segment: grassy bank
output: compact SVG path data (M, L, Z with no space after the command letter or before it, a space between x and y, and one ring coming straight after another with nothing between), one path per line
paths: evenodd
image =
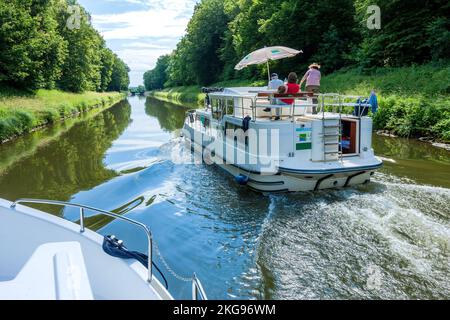
M123 99L125 95L121 93L115 92L102 93L88 92L77 94L53 90L40 90L30 93L26 93L7 88L0 88L0 142L4 142L20 135L31 131L39 127L53 123L62 119L75 116L80 113L95 108L104 108L110 106Z
M374 129L379 130L387 130L397 135L405 137L416 137L427 136L445 142L450 142L450 65L424 65L404 68L390 68L379 69L370 74L364 74L356 69L343 70L332 74L323 76L321 84L321 92L332 92L353 95L368 95L372 89L376 89L379 99L379 111L374 116ZM150 93L156 97L174 101L180 103L185 102L202 104L204 97L199 86L170 88ZM220 87L235 86L252 86L265 85L265 80L260 81L239 80L213 84Z

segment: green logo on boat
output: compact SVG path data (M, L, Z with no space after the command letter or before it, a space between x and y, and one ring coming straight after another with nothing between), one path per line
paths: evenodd
M310 143L297 143L296 146L296 150L305 150L312 149L312 144Z

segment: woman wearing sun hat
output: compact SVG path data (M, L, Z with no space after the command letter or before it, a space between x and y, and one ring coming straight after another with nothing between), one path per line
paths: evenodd
M320 69L320 65L316 63L314 63L310 65L308 70L303 77L300 83L300 87L302 87L302 85L306 80L306 85L305 89L307 92L311 92L317 94L318 94L320 90L320 86L321 74L319 70ZM317 98L313 98L313 104L317 104L318 101ZM313 113L316 113L316 109L317 108L313 107Z

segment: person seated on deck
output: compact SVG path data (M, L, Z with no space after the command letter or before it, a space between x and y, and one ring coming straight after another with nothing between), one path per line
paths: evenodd
M279 87L280 86L284 84L282 80L280 80L277 73L272 73L270 82L268 84L268 88L272 90L277 90Z
M268 89L273 90L277 90L280 86L284 85L283 81L279 79L278 74L276 73L272 73L271 75L271 79L268 84ZM268 107L263 110L266 112L270 112L271 110L272 109ZM276 104L276 99L271 99L271 104Z
M300 87L297 83L298 79L297 75L295 72L291 72L288 76L288 81L285 85L278 87L279 91L278 93L283 94L295 94L301 91ZM277 99L278 103L276 104L281 105L290 105L294 104L295 100L296 99L289 98L285 98L287 99ZM277 109L276 114L275 120L280 120L280 109ZM283 92L279 92L282 90L284 90Z
M286 86L283 84L278 87L277 93L280 94L286 94L287 90L287 86ZM275 98L274 100L274 104L279 105L285 105L287 104L280 100L282 99ZM276 115L275 120L280 120L280 109L277 108L276 111Z
M282 102L280 99L276 98L272 98L271 100L271 104L276 105L286 105L286 103ZM279 94L285 94L287 90L287 87L282 83L283 84L278 87L277 92ZM280 118L279 113L280 115L280 110L278 107L276 110L276 115L275 120L279 120ZM271 111L271 108L265 108L264 111L269 112Z
M286 94L295 94L299 92L300 92L300 87L297 83L298 79L297 75L295 72L291 72L288 76L288 82L284 85L286 89L287 90L283 93ZM280 101L280 102L276 104L291 105L294 103L295 99L294 99L288 98L290 99L276 99ZM279 109L277 109L277 113L275 119L276 120L280 120ZM267 112L272 110L269 108L265 108L267 109L262 110Z
M296 73L295 72L291 72L288 76L288 81L286 85L287 90L286 91L285 93L288 94L296 94L300 92L300 87L298 83L297 85L298 78ZM288 99L280 99L281 101L282 102L288 105L292 105L294 103L295 99L290 98Z
M277 92L279 94L286 94L287 90L287 86L283 84L278 87ZM282 99L275 98L274 100L274 104L279 105L285 105L287 104L280 100Z

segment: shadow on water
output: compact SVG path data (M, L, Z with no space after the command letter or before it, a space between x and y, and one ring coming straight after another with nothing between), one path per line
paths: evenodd
M234 179L215 166L180 164L170 159L173 153L190 158L190 152L176 135L182 125L186 109L151 98L143 99L135 97L83 122L77 123L48 143L9 163L0 177L0 196L5 198L34 197L67 200L113 211L144 223L151 228L156 243L162 254L176 272L187 277L195 271L201 279L210 298L235 299L402 298L448 298L450 294L450 190L448 186L450 155L407 140L390 140L374 136L375 151L388 160L383 170L375 175L372 183L351 188L292 194L261 195L236 184ZM88 211L86 219L88 226L102 234L114 234L123 239L130 249L146 251L146 237L132 226ZM190 284L179 281L166 271L170 289L177 298L190 298ZM77 211L69 209L58 211L53 212L73 221L79 220ZM162 267L161 259L155 251L156 262Z

